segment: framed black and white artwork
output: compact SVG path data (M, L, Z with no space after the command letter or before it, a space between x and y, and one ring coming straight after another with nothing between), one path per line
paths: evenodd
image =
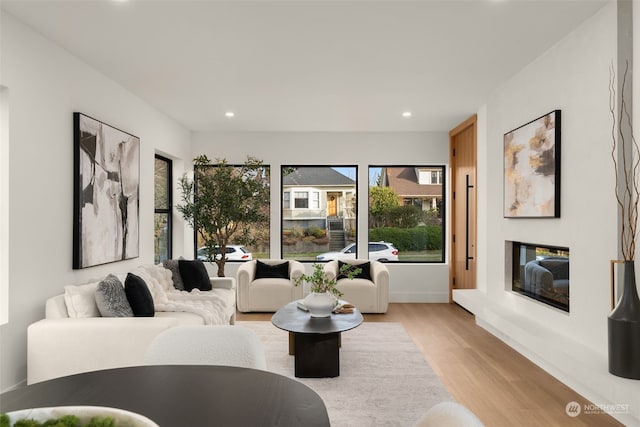
M139 191L140 169L140 138L76 111L73 116L74 130L74 190L73 269L79 269L139 257Z

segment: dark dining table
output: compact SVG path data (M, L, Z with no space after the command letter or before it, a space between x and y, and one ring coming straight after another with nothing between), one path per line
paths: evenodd
M329 419L325 405L319 395L309 387L293 379L267 371L239 367L200 365L162 365L119 368L83 373L54 379L26 386L0 395L0 412L40 407L65 406L101 406L118 408L144 415L162 427L259 426L330 426Z

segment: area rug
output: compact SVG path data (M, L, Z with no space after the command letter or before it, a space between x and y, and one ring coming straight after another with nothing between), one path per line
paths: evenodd
M430 407L440 402L454 400L400 323L364 323L355 329L342 334L342 347L340 351L340 376L335 378L312 379L294 378L294 357L288 355L288 333L277 328L267 321L238 321L237 324L254 330L261 339L265 348L268 370L293 378L307 385L319 394L324 401L333 427L412 426Z

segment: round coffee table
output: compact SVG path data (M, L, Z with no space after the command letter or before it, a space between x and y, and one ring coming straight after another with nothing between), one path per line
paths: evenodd
M294 354L295 360L295 376L302 378L312 378L335 377L340 375L339 352L341 340L341 333L357 327L363 322L363 317L356 308L352 314L333 314L329 317L323 318L315 318L310 316L309 312L300 309L295 301L284 306L275 313L272 318L273 325L281 329L289 332L290 346L289 354Z

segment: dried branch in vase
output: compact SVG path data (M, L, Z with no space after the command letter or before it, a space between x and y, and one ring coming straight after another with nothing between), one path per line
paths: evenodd
M628 110L625 98L625 88L627 83L628 69L628 61L622 79L619 97L619 111L616 115L616 99L615 72L613 66L610 67L610 80L609 84L610 102L610 111L613 120L611 134L613 141L611 155L614 163L615 175L615 193L621 221L620 228L620 238L621 252L625 261L633 260L635 256L635 248L637 232L638 214L638 205L640 197L640 192L638 184L638 174L640 166L640 149L634 136L631 116ZM618 151L622 152L622 158L618 159ZM625 136L625 127L628 127L629 133Z

